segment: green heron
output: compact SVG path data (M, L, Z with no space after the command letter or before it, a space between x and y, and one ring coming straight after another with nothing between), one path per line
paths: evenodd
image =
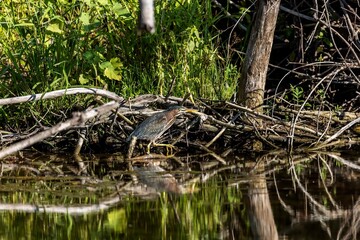
M128 153L129 160L132 156L133 151L137 140L147 140L150 142L147 146L147 154L151 153L150 152L150 147L152 143L155 146L159 146L174 147L170 144L159 144L154 142L161 137L163 133L167 130L175 123L176 117L182 114L187 112L194 113L199 112L194 109L188 109L184 107L180 106L173 106L166 110L155 114L151 116L146 119L139 125L136 128L128 137L126 141L130 141Z

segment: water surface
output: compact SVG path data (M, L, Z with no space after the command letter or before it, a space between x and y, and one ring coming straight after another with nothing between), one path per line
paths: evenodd
M0 239L189 239L356 239L359 219L359 169L357 160L359 156L341 153L316 153L283 158L274 154L269 154L255 158L240 156L227 159L228 165L223 165L214 159L201 157L189 157L158 161L146 160L134 163L132 171L128 171L129 165L119 156L87 156L81 160L66 156L46 155L38 156L30 155L26 161L15 160L3 163L0 190L1 227L0 232Z

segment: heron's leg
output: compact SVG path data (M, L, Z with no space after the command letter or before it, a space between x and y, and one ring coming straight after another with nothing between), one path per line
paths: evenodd
M174 146L170 144L169 143L166 147L167 156L172 155L173 155L173 152ZM170 151L170 155L169 153Z
M134 149L136 144L137 138L133 136L131 139L130 143L129 144L128 152L127 157L129 159L131 159Z
M151 140L147 146L147 150L146 153L149 154L150 154L150 148L152 143Z
M164 144L154 143L153 142L154 146L159 146L166 147L167 155L167 156L172 155L173 155L173 151L174 147L172 144Z

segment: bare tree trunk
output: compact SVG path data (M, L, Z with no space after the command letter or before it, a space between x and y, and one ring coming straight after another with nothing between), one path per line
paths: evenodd
M242 67L241 73L241 77L238 84L239 88L239 102L247 107L255 110L261 114L263 111L262 107L264 96L264 92L266 80L268 65L273 42L273 38L280 4L280 0L258 0L257 11L256 17L252 28L246 54L245 61ZM258 151L262 150L262 141L255 140L250 144L252 145L251 150ZM262 120L253 121L254 127L262 127Z
M140 10L139 21L138 32L139 36L143 30L148 32L150 33L154 33L155 31L155 26L154 7L154 1L152 0L139 0Z
M239 81L239 102L245 106L256 110L261 113L262 109L261 105L263 104L264 92L270 53L272 48L274 32L280 4L280 0L260 0L258 1L256 18L251 31L250 40L248 45L244 65L243 63L241 77Z

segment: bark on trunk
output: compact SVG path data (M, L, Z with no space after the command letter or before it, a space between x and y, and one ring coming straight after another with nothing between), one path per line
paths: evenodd
M140 10L139 22L138 33L140 35L142 31L146 31L150 33L154 33L155 31L155 26L154 7L154 1L152 0L139 0Z
M280 4L280 0L259 0L258 2L256 18L251 31L250 40L248 45L244 65L243 63L241 77L239 81L239 102L245 106L256 110L261 113L264 95L264 91L271 48L272 48L274 32Z

